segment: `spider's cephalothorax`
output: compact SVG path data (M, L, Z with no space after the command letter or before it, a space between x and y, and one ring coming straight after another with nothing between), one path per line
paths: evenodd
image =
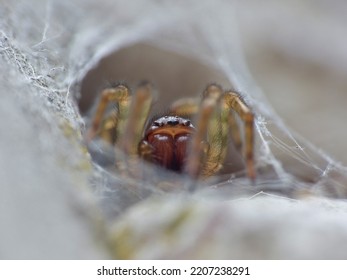
M145 132L144 137L140 143L139 148L139 152L140 156L159 165L171 170L178 171L182 171L186 161L188 144L191 140L191 137L195 130L190 120L177 116L164 116L153 121Z
M131 158L141 158L168 169L186 173L193 178L204 178L216 174L223 166L226 157L228 138L231 136L237 149L243 146L248 178L255 180L255 175L253 154L254 136L254 115L238 93L231 91L223 91L219 85L213 84L208 86L200 99L188 98L180 99L169 107L169 115L155 119L149 124L148 128L144 129L149 113L152 101L152 86L148 83L141 83L133 95L125 85L119 85L103 91L87 137L89 141L97 136L122 149ZM116 103L118 107L107 118L103 117L110 101ZM241 131L235 118L235 112L244 123L244 137L240 137ZM194 119L194 127L191 123L190 118Z

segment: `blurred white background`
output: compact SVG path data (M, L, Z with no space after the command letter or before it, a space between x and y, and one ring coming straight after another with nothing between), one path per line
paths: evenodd
M288 127L302 135L319 149L323 149L335 159L347 165L346 139L347 135L347 128L346 124L347 116L347 39L346 35L347 17L347 2L339 0L295 1L259 1L247 0L238 2L239 9L238 20L242 42L250 70L257 83L279 115L283 118Z

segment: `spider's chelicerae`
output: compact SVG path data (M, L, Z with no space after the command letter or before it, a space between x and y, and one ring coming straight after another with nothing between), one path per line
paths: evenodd
M232 91L223 91L219 85L213 84L207 87L199 101L191 98L184 98L177 101L170 106L168 114L148 121L148 116L152 101L152 85L146 82L139 85L133 95L125 85L119 85L102 91L100 100L87 137L90 140L97 136L112 144L121 148L125 153L134 158L138 157L173 171L185 173L195 179L209 177L217 173L223 166L227 152L228 138L230 134L237 148L242 147L240 131L235 116L235 112L244 123L244 152L248 178L255 180L255 174L253 154L254 136L253 128L254 122L254 114L239 95ZM115 110L105 117L106 109L111 101L117 105Z

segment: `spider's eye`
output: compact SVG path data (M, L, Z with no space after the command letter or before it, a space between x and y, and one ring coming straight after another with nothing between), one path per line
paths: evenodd
M166 123L173 126L180 124L179 123L179 121L177 120L171 120Z
M183 124L185 126L190 126L191 122L189 120L185 120Z

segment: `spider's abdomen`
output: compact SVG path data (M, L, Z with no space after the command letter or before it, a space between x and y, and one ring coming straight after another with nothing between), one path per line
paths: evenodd
M165 116L154 121L146 132L143 140L150 146L150 154L147 159L165 168L176 171L182 171L184 166L187 152L187 147L194 129L189 120L175 116Z

